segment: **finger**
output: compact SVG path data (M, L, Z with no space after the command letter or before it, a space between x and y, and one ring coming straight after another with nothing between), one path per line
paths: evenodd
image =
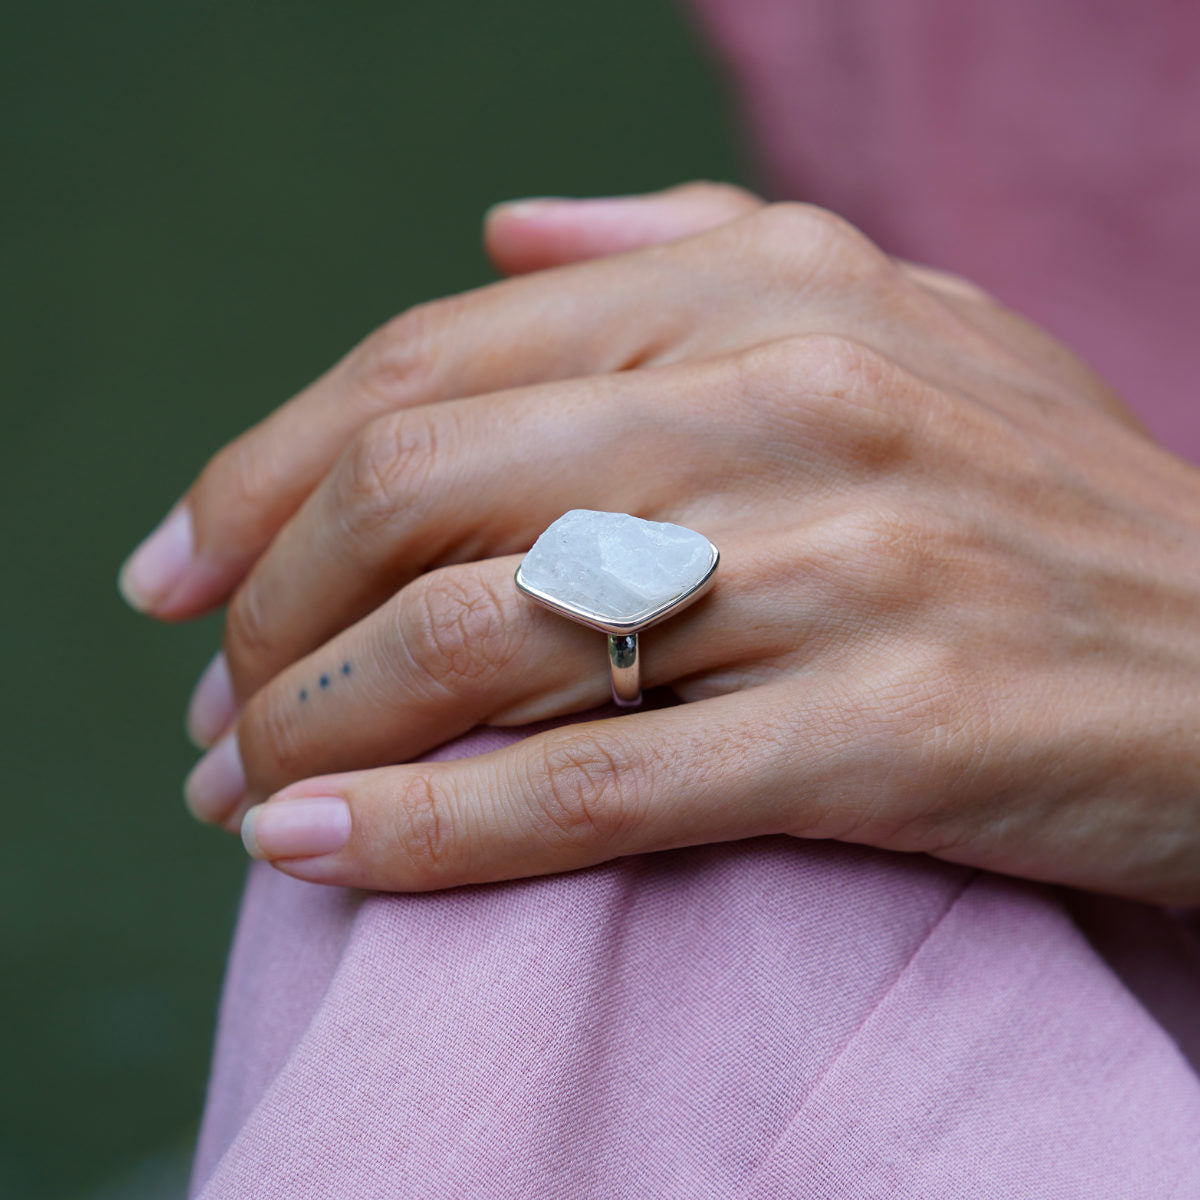
M352 434L373 415L531 383L614 372L666 361L706 358L791 333L830 327L838 309L822 303L831 286L849 286L865 272L900 271L869 241L831 213L801 205L773 205L704 233L638 252L560 267L548 274L519 278L413 310L371 337L319 383L216 456L170 521L137 552L121 575L133 604L170 619L192 616L226 598L287 518L296 510ZM884 288L878 304L888 311L892 292ZM777 291L763 304L764 277Z
M118 581L131 606L169 621L191 618L225 601L284 522L294 513L357 429L381 413L538 382L622 370L661 353L681 326L676 281L652 262L628 258L619 264L581 264L562 268L552 279L514 279L413 308L377 330L316 382L217 453L172 512L125 562ZM673 226L677 234L729 217L747 202L738 189L714 187L681 202L687 218ZM640 297L635 319L631 319L630 295Z
M409 760L479 724L504 722L506 709L525 721L603 704L608 692L603 635L556 616L518 594L513 577L520 555L444 568L421 576L380 609L271 681L252 697L237 721L237 743L244 774L240 794L211 799L193 784L188 795L193 813L220 824L229 821L234 800L242 809L287 783L319 773ZM220 746L209 755L220 759Z
M523 389L393 414L376 420L359 434L300 511L281 532L233 598L226 623L225 650L239 697L249 697L280 671L374 609L410 581L432 567L499 556L527 549L545 527L570 508L620 509L651 518L681 509L680 498L697 494L696 481L704 480L702 494L711 500L726 473L727 457L750 439L731 425L721 440L710 437L711 404L695 402L730 390L735 366L688 364ZM534 468L537 487L520 486Z
M225 637L229 676L243 701L280 672L386 601L405 584L431 568L525 551L548 524L571 508L615 509L704 529L745 510L747 492L773 497L772 519L795 519L779 498L795 491L814 519L824 498L861 475L863 462L883 463L890 439L903 439L921 390L918 382L858 345L802 336L717 359L537 387L394 414L366 429L257 565L230 605ZM798 435L780 455L780 430L786 426ZM533 472L537 486L517 486Z
M497 204L485 215L484 245L494 265L504 274L514 275L639 248L694 234L757 210L765 202L739 186L722 183L695 182L644 195L580 199L542 198Z
M520 555L444 568L422 575L383 607L280 675L253 696L238 720L236 732L217 745L192 773L187 788L189 806L198 818L223 825L238 809L296 780L333 771L410 760L478 724L515 725L585 711L611 696L605 635L552 613L519 594L512 579ZM766 534L756 538L712 531L719 548L729 547L711 593L643 636L643 686L648 689L680 681L703 694L704 678L717 671L711 690L729 690L774 673L775 663L801 642L811 649L823 644L822 630L830 620L826 604L802 604L806 590L820 585L796 579L796 608L780 612L776 588L794 575L780 568L781 545L797 546Z
M223 603L279 529L297 509L358 428L381 413L541 380L619 369L642 352L642 335L619 320L610 296L608 309L565 279L552 298L519 280L413 309L378 330L315 383L214 455L179 504L123 565L119 583L126 598L135 608L167 620L188 619ZM602 332L595 342L579 332L589 326Z
M808 782L821 772L799 770L791 739L780 734L790 722L781 690L763 687L697 703L562 727L477 758L388 768L306 780L247 812L242 833L249 852L297 878L329 884L412 892L571 870L625 855L774 833L795 827Z

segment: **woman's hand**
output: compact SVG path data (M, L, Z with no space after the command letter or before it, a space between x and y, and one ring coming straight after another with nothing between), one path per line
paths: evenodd
M695 188L609 207L610 220L565 202L497 215L490 228L494 257L514 270L553 264L624 245L722 222L681 240L541 271L416 309L376 332L309 390L216 456L125 581L138 605L170 619L190 616L232 595L224 650L241 714L189 780L190 805L209 821L243 829L251 851L304 880L408 891L565 870L640 851L774 833L855 841L1148 900L1200 900L1200 753L1195 682L1200 664L1200 475L1150 441L1102 382L1054 342L962 281L895 262L830 213L797 204L764 205L734 190ZM703 601L644 636L643 679L692 703L558 728L476 759L396 766L477 724L517 725L600 705L609 691L602 636L531 605L512 586L515 563L547 524L573 506L622 511L697 528L722 550L716 587Z

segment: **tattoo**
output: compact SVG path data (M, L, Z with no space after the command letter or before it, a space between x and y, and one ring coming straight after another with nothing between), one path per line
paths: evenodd
M319 687L323 690L328 689L332 682L332 677L328 674L323 674L318 679ZM346 659L343 663L340 669L340 674L345 677L351 676L352 670L352 665L350 661ZM306 703L309 698L309 692L308 688L301 688L299 691L299 700Z

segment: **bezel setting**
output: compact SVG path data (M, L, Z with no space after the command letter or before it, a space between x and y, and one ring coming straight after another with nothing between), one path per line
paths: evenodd
M524 577L525 560L517 567L514 577L516 586L521 593L537 603L563 616L607 634L619 636L638 633L681 611L701 598L712 587L720 557L717 547L705 537L709 553L709 560L702 576L689 587L666 601L623 620L613 620L578 602L565 600L530 584ZM704 537L693 530L688 530L700 537Z

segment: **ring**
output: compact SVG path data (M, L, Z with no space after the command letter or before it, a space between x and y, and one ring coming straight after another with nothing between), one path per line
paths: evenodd
M613 700L622 707L636 706L641 701L639 633L695 602L711 587L719 559L718 549L702 534L678 525L648 521L628 514L575 509L555 520L539 537L515 571L515 584L520 592L536 602L568 618L607 633Z

